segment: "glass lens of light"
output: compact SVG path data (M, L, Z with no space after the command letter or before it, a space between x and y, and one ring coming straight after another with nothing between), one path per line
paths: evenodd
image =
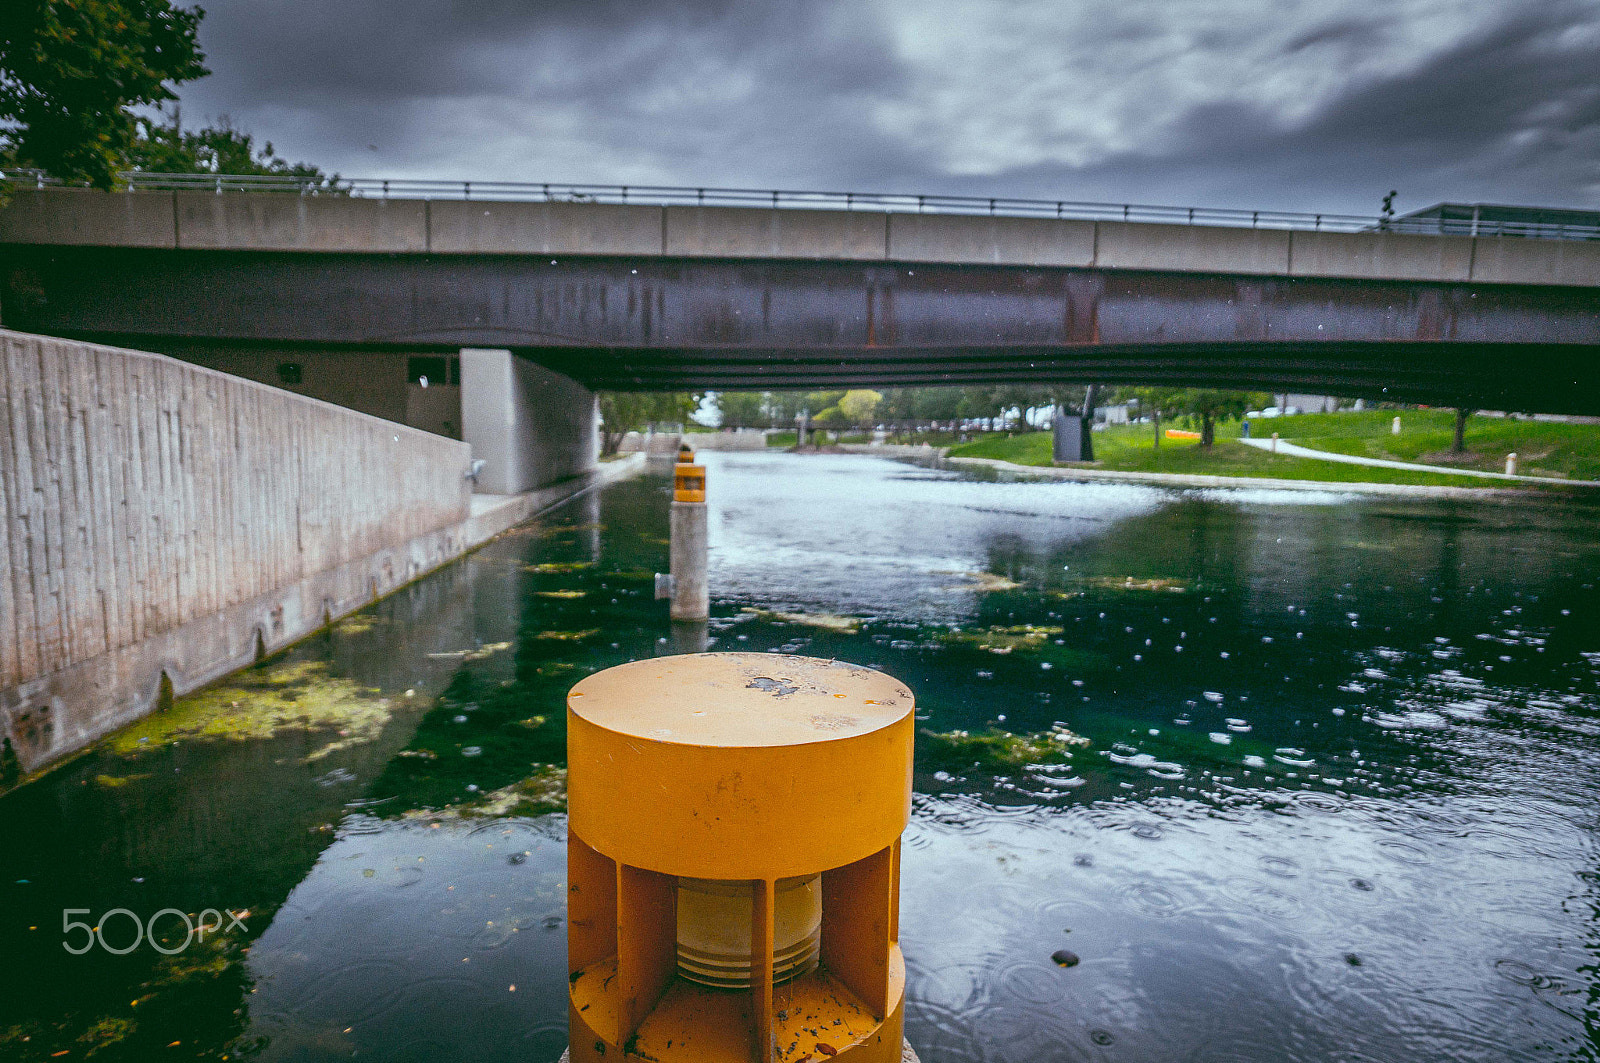
M750 984L752 962L750 950L754 884L748 881L709 880L679 877L677 897L677 947L679 972L686 978L712 987L747 988ZM775 889L774 983L783 983L816 967L819 948L822 898L821 877L817 875L778 880Z

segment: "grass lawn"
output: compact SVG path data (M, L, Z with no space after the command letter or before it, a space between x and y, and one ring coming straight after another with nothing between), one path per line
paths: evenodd
M1163 439L1157 449L1151 425L1110 426L1093 434L1097 462L1091 467L1122 471L1294 479L1336 483L1371 482L1396 484L1495 487L1511 485L1470 477L1352 465L1275 455L1237 443L1238 423L1218 427L1216 444L1209 452L1195 441ZM1021 465L1051 466L1052 438L1050 432L1033 432L1007 436L996 435L950 449L950 455L998 459ZM1375 419L1375 413L1311 415L1252 422L1252 432L1259 436L1277 430L1282 437L1312 447L1330 437L1326 425L1315 426L1324 434L1309 441L1298 434L1299 424L1357 418ZM1432 411L1402 412L1403 430L1406 416L1442 416L1446 422L1446 447L1451 414ZM1600 426L1552 426L1557 428L1583 427L1600 442ZM1376 410L1386 426L1395 414ZM1472 431L1481 421L1469 422L1469 443ZM1294 435L1283 430L1291 424L1297 429Z
M1390 433L1395 411L1370 411L1306 415L1252 421L1252 434L1260 438L1276 430L1281 437L1306 447L1359 456L1434 464L1455 465L1488 471L1503 471L1507 453L1515 452L1519 455L1518 472L1529 475L1588 480L1600 479L1600 425L1574 424L1475 416L1468 420L1465 433L1466 455L1450 455L1454 420L1453 410L1398 410L1402 428L1398 436ZM1240 426L1235 422L1219 427L1218 435L1237 436Z

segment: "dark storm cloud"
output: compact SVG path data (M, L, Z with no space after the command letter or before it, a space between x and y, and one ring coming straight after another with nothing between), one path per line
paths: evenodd
M346 173L515 179L873 188L1372 211L1385 190L1400 187L1405 207L1445 198L1593 203L1600 189L1600 3L1393 0L1378 14L1356 0L1219 0L1201 6L1142 0L1086 0L1073 4L954 0L562 0L546 4L512 0L267 0L215 0L202 28L214 76L184 90L186 113L229 114L288 153Z
M1304 118L1290 121L1266 107L1231 102L1198 104L1175 118L1148 145L1081 167L1032 167L996 176L1004 183L1025 185L1038 194L1096 198L1173 201L1172 189L1189 189L1191 201L1282 209L1323 209L1375 214L1384 191L1398 187L1404 210L1450 199L1592 205L1600 201L1600 42L1600 21L1593 6L1555 4L1517 13L1411 68L1349 86ZM1381 30L1374 24L1343 23L1321 27L1289 43L1289 51L1370 38Z
M1373 19L1342 19L1316 26L1294 37L1284 45L1284 52L1293 54L1312 47L1334 45L1344 47L1362 47L1369 46L1381 37L1390 20L1386 18Z

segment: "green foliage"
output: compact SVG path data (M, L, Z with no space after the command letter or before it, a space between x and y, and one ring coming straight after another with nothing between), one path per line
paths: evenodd
M867 428L873 424L875 413L883 397L879 392L870 390L850 390L845 393L838 402L838 409L848 422Z
M138 119L133 109L174 99L173 85L207 74L196 36L202 9L175 7L167 0L6 0L0 7L0 165L41 168L60 178L110 189L117 171L127 166L138 141Z
M763 392L718 391L715 402L720 415L721 426L739 428L767 426L770 420Z
M608 455L615 454L628 431L641 430L651 424L683 424L700 404L700 393L679 393L603 392L598 396L602 423L602 453Z
M795 424L798 415L809 410L811 424L838 430L886 423L902 435L908 431L925 432L938 425L948 430L954 422L970 419L998 420L1010 416L1011 412L1062 404L1075 411L1082 406L1085 389L1079 386L1006 386L966 387L911 387L865 390L770 391L757 394L736 392L719 393L717 401L725 425L787 427ZM1013 429L1028 430L1031 426L1017 418L1008 422Z
M1200 417L1201 423L1201 446L1210 447L1214 442L1216 421L1238 419L1253 405L1265 405L1271 398L1263 394L1241 391L1228 391L1209 389L1180 389L1171 393L1168 398L1176 412Z
M258 146L251 135L234 127L227 115L220 118L215 126L192 130L181 129L178 110L174 108L170 115L163 112L161 121L141 121L129 158L130 168L155 173L216 173L234 175L282 175L302 178L314 187L331 190L338 179L309 164L290 162L276 155L270 141Z

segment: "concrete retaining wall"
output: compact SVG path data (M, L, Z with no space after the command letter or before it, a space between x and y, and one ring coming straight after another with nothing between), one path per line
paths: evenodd
M258 193L101 193L83 189L18 190L0 216L0 243L395 253L624 255L847 260L1155 270L1185 272L1585 286L1600 286L1600 242L1499 237L1442 237L1381 232L1348 233L1031 218L727 207L671 207L604 204L410 200Z
M470 449L468 445L158 355L0 330L0 709L0 725L26 770L46 764L152 709L164 674L179 695L285 645L468 549Z

